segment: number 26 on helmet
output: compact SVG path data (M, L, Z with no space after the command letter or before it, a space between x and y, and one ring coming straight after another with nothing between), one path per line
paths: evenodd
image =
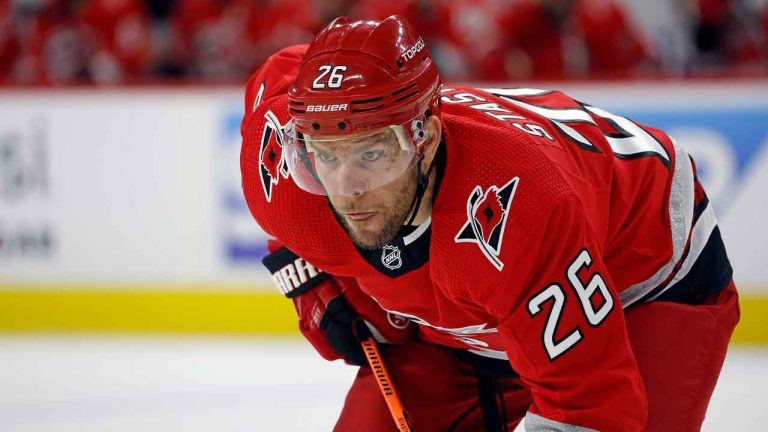
M417 163L427 136L426 116L439 113L438 94L441 83L437 69L423 42L406 21L396 15L381 21L352 21L346 17L337 18L318 34L308 48L296 79L288 93L288 109L291 119L285 130L284 156L294 181L304 190L319 195L347 194L352 190L360 193L380 187L397 179Z

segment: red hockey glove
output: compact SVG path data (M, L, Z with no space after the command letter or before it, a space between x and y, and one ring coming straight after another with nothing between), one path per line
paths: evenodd
M272 274L272 278L282 293L293 300L299 319L299 329L305 337L326 360L333 360L343 358L347 363L366 366L367 363L354 329L357 322L362 319L377 340L386 343L401 343L410 339L415 331L415 326L405 319L385 311L369 296L361 291L354 278L332 276L318 269L289 250L280 246L277 242L270 240L268 246L272 253L262 261Z

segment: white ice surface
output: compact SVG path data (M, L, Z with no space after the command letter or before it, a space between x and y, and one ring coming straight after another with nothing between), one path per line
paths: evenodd
M303 341L274 341L255 339L164 339L77 337L6 337L0 338L0 432L87 432L186 431L330 431L342 404L345 393L354 376L355 369L336 362L330 363L323 360ZM703 431L767 431L768 407L764 395L768 390L768 350L732 350L727 358Z

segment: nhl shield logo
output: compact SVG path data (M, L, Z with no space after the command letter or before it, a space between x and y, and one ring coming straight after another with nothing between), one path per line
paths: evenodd
M382 251L381 261L383 265L387 268L391 270L396 270L402 266L401 253L398 247L395 246L385 245Z
M457 243L466 242L478 244L482 252L497 270L501 271L504 265L499 258L502 245L503 235L509 212L510 206L519 182L519 177L515 177L501 187L493 185L484 191L480 186L476 186L470 195L467 204L467 212L468 220L462 227L454 239Z
M288 178L288 170L283 158L282 150L283 142L283 128L280 124L277 118L271 111L267 111L264 116L266 120L261 140L259 154L259 166L260 177L264 193L267 201L271 203L271 198L273 187L278 184L280 176L284 178Z

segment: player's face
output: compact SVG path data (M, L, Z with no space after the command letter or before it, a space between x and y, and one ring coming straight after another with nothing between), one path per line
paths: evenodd
M416 194L419 172L417 165L420 160L421 172L425 173L435 156L442 132L441 124L438 116L432 116L427 119L427 133L420 146L423 158L419 158L397 177L379 187L367 190L360 186L339 188L346 193L329 194L328 198L336 214L354 243L359 247L365 249L377 249L385 246L393 240L404 223L409 219ZM432 189L428 188L414 222L421 223L429 214L432 204ZM359 178L354 176L348 180L352 186Z
M415 154L403 148L392 130L385 128L377 132L330 141L317 141L312 144L316 173L323 185L335 212L355 244L360 248L373 249L387 245L395 236L409 214L416 186Z
M370 133L346 136L313 138L307 139L306 146L314 168L315 181L319 181L323 194L327 195L334 211L355 244L363 249L377 249L389 244L409 217L415 197L419 173L417 166L420 160L422 172L429 166L434 156L441 134L440 120L432 115L426 123L428 129L417 141L405 141L403 128L389 127ZM411 132L417 134L426 125L411 122ZM427 215L431 204L424 206ZM420 223L418 213L415 222ZM418 157L419 151L423 158Z
M414 166L396 180L376 189L357 195L329 195L329 199L334 211L355 244L359 247L365 249L374 249L383 247L393 240L409 215L416 191L417 177L417 170Z
M297 132L292 121L285 128L283 149L285 162L289 171L297 186L306 191L314 194L330 196L334 195L357 196L387 185L397 180L413 167L426 140L425 119L423 113L402 124L388 126L375 130L343 135L314 135Z
M306 147L316 175L321 184L325 195L357 196L385 185L399 178L412 166L416 159L415 146L404 137L405 133L401 127L394 126L380 129L371 133L365 133L346 136L306 137ZM401 140L396 130L400 131Z

